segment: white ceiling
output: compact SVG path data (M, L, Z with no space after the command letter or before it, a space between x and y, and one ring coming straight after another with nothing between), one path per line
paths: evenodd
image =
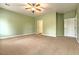
M75 10L77 6L77 3L46 3L42 4L46 6L47 4L47 6L41 14L43 14L51 12L55 12L64 13L70 11ZM5 8L3 9L8 9L8 10L20 13L26 15L34 16L31 11L29 11L25 10L24 5L26 4L20 3L10 3L10 6L5 5L5 3L0 3L0 7Z

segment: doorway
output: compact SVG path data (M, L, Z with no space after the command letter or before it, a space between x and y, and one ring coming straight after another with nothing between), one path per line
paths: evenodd
M43 32L43 20L37 20L37 34L42 34Z

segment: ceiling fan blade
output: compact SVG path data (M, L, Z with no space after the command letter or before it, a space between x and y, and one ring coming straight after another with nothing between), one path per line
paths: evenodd
M40 4L36 4L36 7L40 6Z
M33 5L30 3L26 3L31 6Z
M41 9L37 8L36 9L36 10L41 11Z
M5 5L10 6L8 3L5 3Z
M24 8L27 9L32 9L30 8Z

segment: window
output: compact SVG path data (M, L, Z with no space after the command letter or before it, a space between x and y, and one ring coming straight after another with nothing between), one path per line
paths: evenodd
M67 18L69 19L64 19L64 36L77 37L77 18Z

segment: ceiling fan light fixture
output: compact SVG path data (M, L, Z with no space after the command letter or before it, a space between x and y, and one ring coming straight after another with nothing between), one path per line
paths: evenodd
M25 9L29 10L30 9L34 15L35 12L38 11L38 12L42 12L42 9L45 9L40 7L42 7L40 3L27 3L27 5ZM28 5L30 5L28 6ZM29 6L31 6L29 7Z
M35 10L34 6L33 8L30 9Z

